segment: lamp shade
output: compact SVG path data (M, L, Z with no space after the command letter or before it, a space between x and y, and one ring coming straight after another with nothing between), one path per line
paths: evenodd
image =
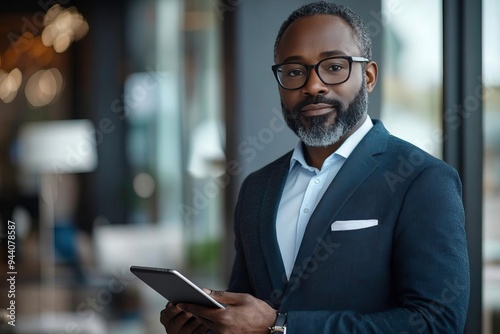
M27 123L21 127L19 137L19 158L20 166L27 171L40 173L55 174L90 172L96 169L98 160L97 155L95 133L95 129L92 123L88 120L65 120L61 121L50 121Z

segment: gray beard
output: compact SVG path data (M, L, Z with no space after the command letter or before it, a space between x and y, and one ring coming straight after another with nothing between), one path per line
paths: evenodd
M368 102L368 95L364 78L362 84L358 93L346 109L340 101L323 98L317 96L298 105L291 112L284 108L282 103L282 111L287 124L291 130L295 133L306 146L315 147L326 147L336 143L358 123L367 112ZM337 115L333 124L327 124L330 114L308 117L310 124L309 128L304 125L301 120L300 109L309 103L326 103L331 104L335 107Z

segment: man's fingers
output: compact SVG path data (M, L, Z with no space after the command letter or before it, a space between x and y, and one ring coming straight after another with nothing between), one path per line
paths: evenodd
M204 325L205 324L199 323L198 327L195 328L192 332L192 334L205 334L209 333L208 331L207 333L208 328ZM210 334L211 333L214 333L212 332L210 330Z
M175 317L178 313L182 312L183 311L171 304L167 304L167 305L160 313L160 319L162 322L163 323L164 321L168 321Z
M197 316L203 316L206 312L212 310L209 308L204 306L200 306L195 304L178 304L178 306L177 307L183 311L186 312L193 314Z
M210 295L214 296L218 296L222 297L224 295L225 291L221 290L210 290Z
M185 334L183 333L189 334L196 333L198 328L201 324L201 322L193 316L190 316L187 320L187 321L182 324L178 331L174 331L174 333Z
M235 293L229 292L221 290L214 290L206 289L210 292L208 294L220 303L228 305L236 305L241 303L245 299L241 299L247 294Z
M160 320L165 329L167 333L191 333L197 328L199 324L194 317L190 314L183 311L177 307L171 304L161 311L160 316Z
M176 306L185 312L190 313L194 315L203 323L210 328L214 325L213 320L216 316L216 312L221 312L226 311L218 308L212 308L204 306L193 304L183 304L181 303Z

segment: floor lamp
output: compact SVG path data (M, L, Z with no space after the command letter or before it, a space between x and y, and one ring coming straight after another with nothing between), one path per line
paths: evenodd
M35 173L40 176L39 189L39 207L40 213L39 236L40 272L41 279L40 290L41 327L48 329L54 325L55 317L54 298L51 294L55 288L55 268L56 264L54 238L54 211L58 198L57 190L59 183L64 182L64 175L69 174L92 172L97 168L97 155L95 135L95 128L89 120L65 120L28 123L21 127L19 137L19 153L20 167L27 173Z

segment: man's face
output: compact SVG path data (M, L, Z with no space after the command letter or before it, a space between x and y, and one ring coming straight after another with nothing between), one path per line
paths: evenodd
M361 63L353 62L350 76L348 80L342 84L328 85L322 82L315 71L311 70L307 81L304 87L294 90L287 90L280 87L280 93L283 113L288 125L307 146L324 147L331 145L337 142L359 122L366 112L367 108L367 95L368 91ZM360 56L360 52L356 44L352 30L344 20L336 16L330 15L315 15L298 19L290 25L281 38L277 52L277 64L292 61L313 65L324 59L333 56Z

